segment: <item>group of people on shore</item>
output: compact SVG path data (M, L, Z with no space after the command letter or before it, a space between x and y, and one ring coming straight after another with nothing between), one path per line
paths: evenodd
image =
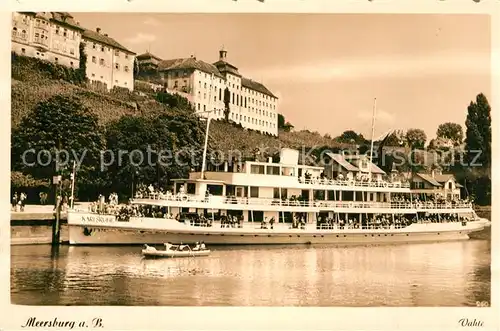
M20 212L24 211L26 199L27 199L27 194L23 192L19 193L17 192L15 192L13 196L11 201L12 211L16 211Z

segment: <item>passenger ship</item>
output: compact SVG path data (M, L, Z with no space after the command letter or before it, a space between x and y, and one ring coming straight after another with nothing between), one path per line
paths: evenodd
M387 174L379 168L366 156L326 153L328 161L321 166L299 165L299 151L288 149L281 149L279 161L247 161L234 164L227 162L222 166L190 173L188 178L175 180L173 192L157 192L151 187L147 192L137 193L127 206L101 204L87 210L71 209L68 214L69 238L70 244L150 244L203 242L210 244L358 244L459 240L468 238L471 232L480 231L490 224L488 220L477 217L470 202L453 197L438 197L436 191L426 194L411 189L409 183L398 180L395 174Z

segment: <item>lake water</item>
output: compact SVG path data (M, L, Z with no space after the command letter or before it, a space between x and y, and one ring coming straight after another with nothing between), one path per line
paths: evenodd
M490 235L485 238L454 242L368 246L213 246L210 257L176 259L148 260L142 258L139 247L76 247L62 246L54 252L49 245L11 246L11 300L13 304L34 305L123 305L194 306L468 306L475 306L478 301L490 301L491 274L490 269Z

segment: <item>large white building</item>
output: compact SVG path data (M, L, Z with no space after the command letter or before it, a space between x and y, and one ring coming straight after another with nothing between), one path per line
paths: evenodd
M221 50L219 54L219 61L212 64L199 60L194 57L159 61L157 65L157 78L156 83L161 82L169 91L176 91L187 97L201 116L220 119L224 118L225 103L224 105L225 96L229 101L229 120L242 125L243 127L274 135L278 135L278 98L262 84L244 77L238 72L238 68L227 62L227 51ZM147 62L156 57L148 53L138 56L139 66L143 60Z
M98 27L95 32L81 27L71 14L66 12L13 12L12 17L12 51L20 55L41 59L77 69L80 62L80 43L84 42L87 57L86 66L86 76L92 84L100 84L108 90L116 86L127 88L133 90L134 82L133 73L135 54L107 35L102 33Z
M135 53L129 50L110 37L106 34L101 32L101 28L97 28L96 31L86 30L83 33L83 38L85 45L85 51L87 58L86 74L91 83L104 84L108 90L116 86L133 90L134 84L133 74Z
M79 47L84 29L76 22L71 14L64 12L14 12L12 15L12 51L17 54L41 59L75 68L79 67L80 56Z

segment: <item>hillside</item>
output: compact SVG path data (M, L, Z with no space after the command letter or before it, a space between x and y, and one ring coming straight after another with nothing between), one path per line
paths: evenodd
M80 84L73 79L73 70L47 62L20 56L12 56L12 85L11 89L12 101L11 120L13 128L17 127L23 117L27 116L36 104L58 94L69 95L79 97L85 106L98 116L101 126L106 124L125 115L135 115L140 116L152 112L164 109L163 105L155 100L154 93L139 81L136 85L136 92L128 93L122 90L116 90L108 92L100 91L84 84ZM261 134L255 131L244 129L237 125L220 121L213 121L210 130L210 144L213 148L225 151L232 150L239 150L246 154L250 154L257 148L268 147L272 148L287 147L300 149L304 147L327 146L332 148L341 146L331 138L326 138L317 133L310 132L306 130L295 132L280 132L279 137L275 137Z

